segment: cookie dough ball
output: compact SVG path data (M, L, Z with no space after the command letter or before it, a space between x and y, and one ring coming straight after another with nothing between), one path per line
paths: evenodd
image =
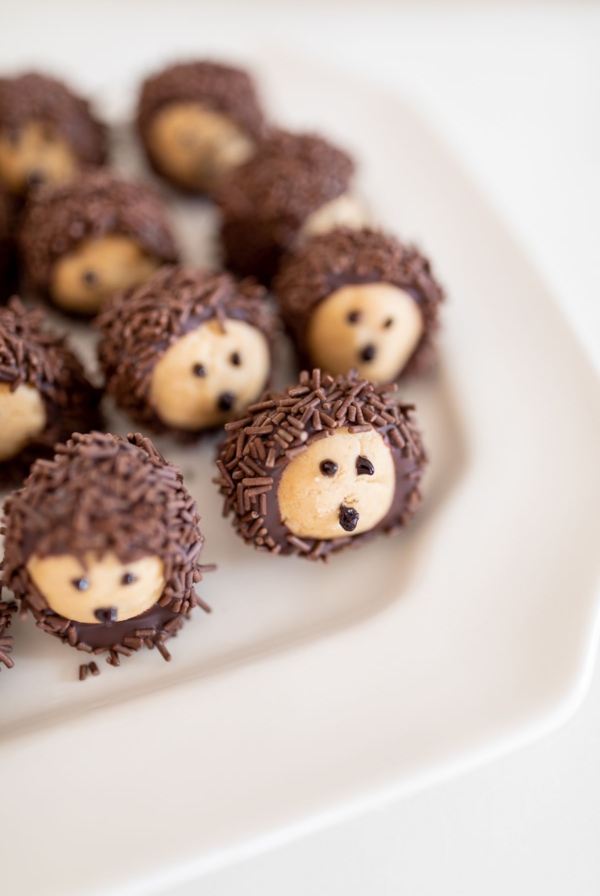
M55 443L69 438L75 430L85 431L102 426L99 410L100 392L90 384L80 363L63 338L48 331L43 325L43 317L40 310L27 311L17 299L11 299L8 306L0 309L0 486L4 487L23 478L32 462L39 457L52 457Z
M58 445L53 461L34 464L24 487L7 499L4 506L6 538L2 585L12 590L23 609L31 611L39 627L84 652L109 652L108 662L119 666L119 655L130 655L144 646L157 647L166 659L171 659L164 642L178 631L194 606L205 606L193 587L203 578L200 557L203 540L195 501L183 485L180 469L165 461L148 439L137 433L126 438L97 432L86 435L75 434L65 445Z
M365 223L365 214L350 189L355 164L347 154L318 136L306 134L294 134L278 131L263 142L253 157L230 173L216 188L215 197L222 213L221 238L227 266L242 275L252 274L267 284L276 272L282 253L293 248L306 236L327 231L338 225L358 226Z
M163 263L177 261L177 253L167 212L157 195L145 186L126 182L105 171L83 174L64 186L43 188L35 192L28 203L20 233L20 246L26 271L34 287L65 312L89 316L98 313L115 292L143 282Z
M297 554L316 561L348 546L361 544L367 537L378 531L390 533L405 525L421 503L419 485L427 459L410 407L392 401L389 387L379 387L353 373L336 379L317 370L301 375L300 382L281 393L266 392L257 404L249 407L244 420L229 424L217 464L220 475L216 481L225 499L224 515L231 514L239 535L260 550L276 554Z
M249 281L238 283L229 275L166 265L143 286L117 295L96 322L101 334L98 350L100 362L106 376L106 388L117 404L138 423L156 432L168 431L189 435L219 426L243 413L247 405L256 399L266 386L271 371L271 350L276 321L265 305L265 289Z
M13 638L6 633L11 625L12 615L16 609L16 604L9 602L0 600L0 668L3 664L7 668L13 668L14 662L9 654L11 653L13 644Z
M404 245L391 236L368 229L355 230L341 228L311 240L301 249L285 258L273 285L284 321L296 345L303 364L316 365L334 375L344 374L351 369L375 382L390 382L405 374L421 373L431 366L435 356L434 338L439 325L438 316L444 293L431 271L429 260L413 247Z
M75 94L64 84L54 79L35 73L29 73L17 77L0 79L0 185L13 194L23 197L31 188L46 184L59 184L67 181L81 168L103 165L107 152L106 129L93 115L87 102Z
M193 193L209 191L218 177L250 158L266 131L263 112L253 81L247 73L239 69L207 61L198 61L174 65L149 78L143 84L138 107L138 129L148 160L156 172L178 187Z

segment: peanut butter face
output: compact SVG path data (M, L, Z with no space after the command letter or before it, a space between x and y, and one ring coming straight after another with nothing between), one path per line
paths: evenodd
M13 391L8 383L0 383L0 462L10 460L21 452L29 443L43 432L46 426L47 418L45 406L39 391L34 387L28 384L21 384Z
M0 182L8 192L18 195L24 195L30 188L44 184L58 184L68 181L79 169L78 159L69 145L57 130L51 125L41 121L31 121L19 129L0 128Z

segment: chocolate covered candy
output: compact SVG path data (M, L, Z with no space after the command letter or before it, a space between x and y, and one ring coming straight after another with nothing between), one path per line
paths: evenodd
M368 229L355 230L341 228L311 240L302 248L285 258L273 285L283 319L297 347L302 364L318 366L334 375L343 374L354 367L363 376L378 382L391 382L401 375L422 373L432 365L435 355L434 340L439 324L439 311L444 292L432 273L428 259L412 246L406 246L391 236Z
M316 370L301 375L300 382L281 393L266 392L243 419L226 426L227 432L217 464L220 475L216 481L225 499L225 515L231 515L236 528L245 541L273 554L298 554L313 560L326 559L329 554L360 543L377 531L393 532L407 524L421 502L419 483L427 461L421 438L413 418L413 407L394 402L389 393L393 387L376 386L353 373L335 379Z
M23 196L32 188L45 184L57 184L67 181L83 168L99 166L105 162L107 151L106 129L93 115L87 102L75 94L62 82L37 73L28 73L14 78L0 78L0 185L15 196Z
M216 188L215 197L222 213L221 238L227 267L242 275L252 274L267 284L276 272L282 253L293 248L303 239L318 233L326 232L338 225L361 226L365 223L365 211L350 190L355 165L347 154L319 136L277 131L264 140L252 158L232 171Z
M194 589L203 576L200 556L203 540L195 501L184 486L179 468L165 461L148 439L139 434L123 438L110 434L75 435L65 444L57 445L54 460L35 463L24 487L7 499L4 510L5 550L2 584L11 590L23 609L31 612L40 628L86 653L108 653L107 663L119 665L121 656L128 656L144 647L156 647L165 659L171 659L165 642L177 633L196 605L208 609Z
M245 71L213 62L197 61L173 65L147 79L143 84L139 101L137 121L138 129L148 160L157 173L178 187L193 193L209 191L218 177L250 158L266 131L263 112L253 81Z
M80 315L95 315L115 292L146 280L163 263L177 261L177 253L166 209L154 191L141 185L126 182L105 171L84 173L63 186L41 188L31 197L25 212L20 234L20 246L26 272L33 286L64 311Z
M62 337L46 330L41 310L26 310L18 299L12 298L7 307L0 308L0 486L5 487L23 478L32 462L39 457L52 457L55 442L68 439L75 430L85 431L102 426L99 411L100 392L89 381L80 362Z
M167 266L158 271L146 284L118 295L96 322L101 334L98 350L100 361L106 376L106 388L117 404L138 423L156 432L169 431L188 436L221 425L239 415L265 388L271 369L271 350L275 321L265 304L265 290L249 280L238 284L231 275Z

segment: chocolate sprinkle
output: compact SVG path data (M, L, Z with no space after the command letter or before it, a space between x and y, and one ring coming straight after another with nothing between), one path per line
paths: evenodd
M7 307L0 308L0 382L9 383L13 392L22 383L38 389L44 404L47 422L45 430L28 444L18 456L0 463L0 487L6 487L23 479L35 459L52 457L55 443L69 438L75 430L88 431L102 426L102 418L99 411L100 391L91 385L86 376L82 365L69 346L65 338L48 331L44 326L43 313L38 309L27 311L16 297L11 299Z
M246 419L225 426L227 434L221 448L217 465L220 475L214 480L224 498L224 516L232 515L234 525L242 538L262 551L285 554L295 553L313 560L326 560L330 554L351 546L358 546L378 531L393 533L406 524L417 510L422 498L419 485L427 460L421 437L413 418L413 406L396 403L390 397L396 386L376 386L351 372L348 376L333 378L317 369L311 373L302 372L299 383L280 393L266 392L258 402L248 408ZM348 427L352 433L378 429L390 448L396 470L396 493L390 511L375 529L363 534L327 540L297 538L281 521L277 500L277 490L283 471L289 462L315 441L329 436L342 427ZM363 421L357 426L351 423L358 418ZM263 452L256 450L259 443Z
M88 653L109 653L108 663L119 666L119 654L129 656L143 646L158 647L165 660L169 658L162 642L175 635L196 605L207 607L196 594L194 585L202 580L201 551L203 539L198 527L200 521L195 501L184 486L179 468L165 461L148 438L136 433L126 438L97 432L85 435L76 434L65 444L57 445L53 461L37 461L23 487L4 502L5 554L1 585L11 590L23 609L32 613L39 628ZM156 604L138 617L109 625L77 623L55 613L30 578L26 565L32 554L43 557L68 553L83 562L88 550L100 556L112 551L124 565L149 555L156 555L164 562L165 589Z
M173 103L196 102L213 111L222 113L231 119L256 142L266 135L265 119L255 86L250 76L243 70L208 61L198 61L173 65L150 77L143 83L138 105L137 128L149 161L156 172L164 176L159 160L153 155L148 139L148 133L155 115L166 106Z
M317 305L335 291L349 284L372 283L388 283L406 291L417 301L423 317L424 332L416 348L402 371L402 375L420 374L432 366L435 357L434 336L439 327L438 317L440 305L445 298L443 289L433 275L428 259L414 247L405 245L393 237L370 229L353 230L346 228L339 228L324 235L313 238L302 249L286 257L273 284L284 322L298 349L302 364L310 363L307 344L307 331L311 313Z
M81 163L82 167L101 166L107 159L107 128L94 117L87 101L76 95L62 82L37 73L28 73L14 78L0 78L0 129L16 133L32 121L46 122L58 131Z
M30 197L25 209L19 237L20 249L27 274L33 286L43 294L47 294L53 267L58 259L77 248L82 241L99 239L110 234L124 235L135 241L145 252L163 262L176 262L178 256L171 229L167 211L158 195L149 187L124 181L105 170L80 174L67 184L41 187Z
M265 304L265 289L249 279L239 283L230 275L181 267L165 266L157 271L146 283L117 295L94 322L101 334L98 350L99 360L106 376L106 388L117 404L137 423L155 432L175 432L160 420L150 402L150 389L152 373L157 362L174 342L206 321L213 319L220 321L230 318L246 322L260 330L266 336L272 352L278 321ZM187 431L174 431L185 441L198 435Z
M347 192L354 170L354 163L347 154L322 138L311 134L294 134L278 130L263 142L253 157L227 174L215 190L215 198L222 212L221 235L227 266L240 275L255 274L262 282L269 283L276 271L283 252L292 248L301 227L308 216L327 202Z

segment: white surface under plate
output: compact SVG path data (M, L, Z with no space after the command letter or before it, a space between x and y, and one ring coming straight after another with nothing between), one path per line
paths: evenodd
M201 594L214 607L211 617L198 612L172 645L173 661L167 666L155 652L145 652L80 685L75 676L81 656L28 624L15 624L15 670L1 675L0 757L3 824L0 869L3 887L12 896L149 893L353 810L431 782L541 734L575 707L585 688L598 629L597 538L600 522L600 413L596 378L544 287L445 150L400 99L307 65L273 57L260 71L279 121L323 130L354 150L362 162L360 185L382 223L424 246L448 288L441 366L436 379L403 387L404 397L416 401L432 460L423 510L406 533L336 557L327 567L289 558L263 557L243 545L220 515L220 501L211 482L213 443L182 449L167 439L158 440L163 452L181 465L204 518L205 562L217 561L220 571L204 579ZM203 204L173 200L189 261L205 262L211 215ZM115 417L111 424L124 433L129 425ZM79 345L90 341L77 326Z

